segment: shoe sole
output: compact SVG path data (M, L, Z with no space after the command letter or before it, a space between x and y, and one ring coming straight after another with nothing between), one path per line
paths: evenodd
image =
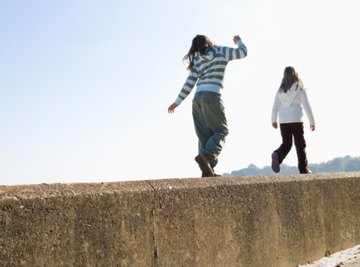
M221 176L221 175L214 173L215 174L210 177L222 177ZM208 177L210 176L207 176L203 173L202 172L202 177Z
M210 177L214 176L214 173L211 168L209 164L206 160L202 155L199 155L195 157L195 160L198 164L203 174L202 174L203 176L201 177Z
M274 152L271 157L272 157L272 163L271 165L272 169L275 173L279 173L280 172L280 168L278 155Z

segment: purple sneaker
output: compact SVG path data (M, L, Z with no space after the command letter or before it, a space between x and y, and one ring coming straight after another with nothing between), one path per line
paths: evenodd
M279 155L277 151L274 151L271 156L272 160L271 166L273 171L276 173L279 173L280 171L280 164Z

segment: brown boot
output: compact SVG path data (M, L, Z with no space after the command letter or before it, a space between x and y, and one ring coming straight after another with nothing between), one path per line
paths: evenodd
M213 167L211 166L213 173L214 173L213 177L219 177L222 176L216 173L215 172ZM202 173L202 177L207 177L203 172Z
M202 177L210 177L214 176L214 172L209 163L209 161L202 155L200 154L195 157L195 160L198 164L202 172Z

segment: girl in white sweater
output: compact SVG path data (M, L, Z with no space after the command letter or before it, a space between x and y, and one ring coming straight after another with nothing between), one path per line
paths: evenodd
M315 122L311 107L308 100L306 92L303 88L303 85L297 73L294 68L290 66L285 68L283 78L279 89L276 95L272 111L272 125L276 130L278 126L277 120L278 114L282 139L282 143L279 148L272 153L272 170L277 173L280 171L280 165L288 154L292 146L292 140L294 139L298 160L298 168L300 173L311 173L308 167L308 163L306 153L306 142L304 137L303 116L303 109L304 109L309 120L311 132L315 130Z

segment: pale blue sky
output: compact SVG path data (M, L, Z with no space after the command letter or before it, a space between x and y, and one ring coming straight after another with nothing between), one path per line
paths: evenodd
M358 69L360 40L357 36L359 22L357 0L307 0L189 1L165 1L155 0L111 1L77 0L50 1L0 0L0 184L17 184L67 182L95 182L183 177L197 177L200 173L193 159L197 152L197 143L191 115L192 93L172 115L167 114L167 108L175 99L187 76L186 67L181 60L190 47L192 38L197 34L206 34L218 45L232 46L232 35L239 34L248 48L248 58L228 64L223 95L230 130L230 134L216 170L220 173L241 169L253 163L260 167L269 165L270 154L280 143L280 132L271 128L270 113L275 93L280 82L284 66L294 65L308 90L316 121L317 130L313 133L308 130L308 122L305 118L309 161L316 164L340 156L359 156L360 151L358 117L360 113L359 100ZM297 165L294 148L285 162L290 165Z

